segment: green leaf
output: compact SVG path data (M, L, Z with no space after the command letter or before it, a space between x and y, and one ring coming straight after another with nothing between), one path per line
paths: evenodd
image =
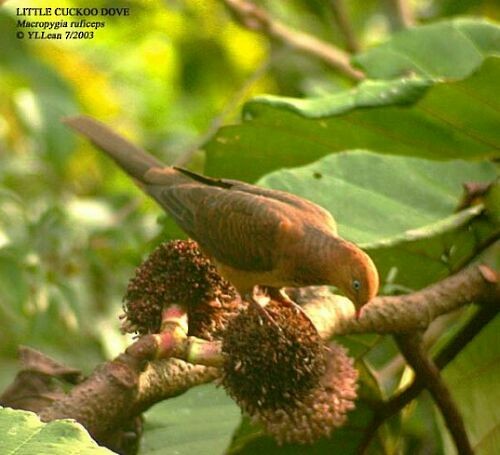
M407 105L418 101L433 83L430 79L407 78L388 81L367 80L361 83L354 89L322 97L301 99L269 95L256 96L244 105L243 117L247 119L257 118L260 114L259 108L261 104L279 108L283 108L307 118L319 118L343 114L357 108L376 107L382 105Z
M87 454L113 454L114 452L102 447L93 441L85 429L78 423L68 420L57 420L46 424L41 422L35 413L0 407L0 439L2 443L2 452L6 454L27 455L54 455Z
M196 453L207 455L220 455L229 444L234 430L239 423L241 414L239 408L221 389L210 384L194 388L179 397L162 402L146 413L146 421L145 430L141 444L141 454L146 455L172 453L179 455L190 455Z
M261 185L294 193L316 202L331 212L337 222L340 235L363 246L375 260L383 281L388 279L390 274L398 273L389 282L413 288L419 288L449 274L456 266L475 254L480 245L500 231L499 225L487 217L480 206L475 206L454 214L462 195L462 183L469 181L488 182L496 178L495 166L489 162L473 163L459 160L440 162L415 158L382 155L360 150L331 155L304 167L282 170L270 174L259 181Z
M388 41L355 57L354 62L360 65L366 72L368 77L387 79L401 77L412 73L431 78L462 78L467 76L482 64L485 57L500 53L500 27L496 24L484 19L461 18L439 22L409 29L395 35Z
M498 347L500 343L500 316L491 321L474 340L467 345L451 364L443 370L443 376L455 400L464 419L467 431L476 455L492 455L500 453L500 389L497 384L500 376L500 357Z
M207 157L206 172L213 175L253 181L264 174L283 167L304 165L331 153L353 148L367 148L381 153L416 156L433 159L451 159L455 158L476 159L500 156L500 99L496 96L498 80L500 80L500 58L489 57L479 70L466 79L455 81L434 81L418 79L383 81L366 81L353 90L319 98L307 100L269 96L256 98L245 106L244 124L225 127L206 145Z

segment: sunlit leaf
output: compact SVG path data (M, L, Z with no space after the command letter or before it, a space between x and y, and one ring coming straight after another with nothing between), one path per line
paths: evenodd
M476 73L463 80L442 82L417 79L386 81L368 81L348 92L307 100L269 96L256 98L245 106L246 120L243 124L222 128L214 139L207 144L207 172L213 175L226 176L252 181L263 174L282 167L303 165L331 153L352 148L367 148L382 153L417 156L435 159L467 158L472 159L500 156L500 100L495 95L500 74L500 58L490 57Z
M331 155L307 166L274 172L263 178L259 183L266 186L295 193L314 201L329 210L337 221L340 235L361 244L373 257L384 281L392 274L391 282L416 289L450 274L454 268L474 255L484 242L498 234L500 226L484 215L481 206L475 206L454 214L462 195L462 183L469 181L490 182L497 176L494 165L488 162L474 163L459 160L444 162L376 154L365 151L351 151Z
M500 154L498 101L494 95L500 73L498 60L490 59L478 73L462 81L448 80L467 78L491 55L500 55L500 27L484 20L462 19L418 27L397 35L387 42L359 56L359 60L372 77L392 78L411 74L406 72L409 61L421 70L416 73L426 79L407 79L392 81L365 82L353 90L313 99L296 99L271 96L257 98L246 105L243 125L224 127L207 146L207 172L213 175L224 176L252 181L269 171L285 166L302 165L334 151L359 147L383 152L441 159L456 157L472 158L493 156ZM406 103L414 103L412 108L401 107Z
M0 439L2 443L2 452L6 454L27 455L40 454L63 455L74 454L105 455L114 453L108 449L98 446L80 424L69 420L58 420L46 424L41 422L37 416L31 412L14 410L0 407Z

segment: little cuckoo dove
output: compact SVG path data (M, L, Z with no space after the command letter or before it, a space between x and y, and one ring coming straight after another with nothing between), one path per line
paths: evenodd
M354 304L358 317L361 307L377 294L379 285L378 273L370 257L354 244L338 236L334 219L326 210L308 200L286 192L264 188L235 180L209 178L181 168L166 166L154 157L126 140L101 123L87 116L65 118L64 123L88 138L99 148L105 152L123 169L136 180L145 192L157 201L184 231L199 244L200 249L212 260L220 274L236 287L241 296L251 296L256 285L266 288L274 298L282 287L299 287L313 285L333 285L340 289Z

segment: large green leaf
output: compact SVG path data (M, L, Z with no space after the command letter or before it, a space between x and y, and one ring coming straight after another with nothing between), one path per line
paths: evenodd
M498 347L500 343L500 317L496 317L457 357L452 363L445 368L443 375L464 419L467 431L476 455L494 455L500 453L500 389L497 384L500 376L500 355Z
M500 53L500 27L496 24L484 19L461 18L459 19L443 21L406 30L391 37L386 43L382 44L355 57L354 61L364 69L369 77L387 79L401 77L412 73L432 78L463 78L476 69L486 56Z
M295 193L316 202L331 212L337 221L340 235L360 244L368 250L376 262L382 277L386 279L390 270L397 271L395 283L414 288L419 288L449 274L454 268L473 255L482 242L498 234L500 227L483 214L482 206L475 206L454 214L462 195L462 183L469 181L492 181L496 175L495 165L487 162L474 163L459 160L440 162L415 158L381 155L365 151L358 150L331 155L307 166L274 172L263 178L259 183L266 186Z
M66 420L57 420L46 424L41 422L35 413L0 407L0 430L1 452L5 454L28 455L47 455L108 454L115 453L96 444L82 426L74 421Z
M244 124L222 128L213 140L207 144L207 173L252 181L266 173L285 166L298 166L311 162L331 153L352 148L366 148L383 153L416 156L434 159L446 159L459 158L474 159L500 156L500 99L496 96L500 74L500 58L490 57L477 72L466 79L455 81L435 81L416 79L385 81L367 81L350 91L315 99L306 100L271 96L258 97L245 106Z
M164 402L157 405L146 414L146 424L140 452L142 455L165 454L190 455L196 453L207 455L220 455L229 444L233 431L240 422L240 411L236 404L221 390L210 384L193 388L181 396Z

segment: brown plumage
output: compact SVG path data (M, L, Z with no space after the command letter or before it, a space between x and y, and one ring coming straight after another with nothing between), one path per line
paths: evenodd
M359 312L360 308L378 293L379 281L377 271L369 256L352 243L338 236L334 220L328 212L314 203L286 192L264 188L234 180L208 178L177 167L166 167L158 160L119 136L104 125L88 117L78 116L66 119L65 123L88 138L98 147L107 153L130 175L137 180L141 187L161 205L190 237L197 241L203 251L212 259L220 273L232 283L243 296L251 293L255 285L278 289L286 286L295 287L324 284L336 286L350 298Z

